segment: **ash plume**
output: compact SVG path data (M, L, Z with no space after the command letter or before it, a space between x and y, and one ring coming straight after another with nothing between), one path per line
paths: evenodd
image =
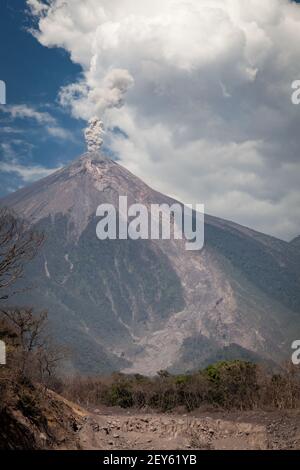
M98 151L101 147L103 143L103 137L105 133L104 129L104 125L102 121L98 118L96 117L92 117L88 122L89 126L85 129L84 133L85 139L87 146L88 151L91 152Z

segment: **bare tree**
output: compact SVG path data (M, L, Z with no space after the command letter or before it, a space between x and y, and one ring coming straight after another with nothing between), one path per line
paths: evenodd
M1 371L0 381L13 384L16 380L25 378L42 383L46 386L50 382L59 363L66 355L66 350L54 344L49 334L47 319L47 312L35 313L33 308L17 307L10 307L0 308L0 332L9 342L10 351L9 358L9 367ZM5 208L0 208L0 292L6 292L0 296L0 300L8 299L15 293L11 287L19 279L23 277L25 265L35 257L44 240L44 235L32 229L12 212Z
M51 381L58 366L61 361L67 357L68 350L54 343L49 332L49 328L47 320L47 312L43 311L35 315L33 308L21 308L15 307L10 309L0 310L0 319L4 319L15 335L15 356L14 367L20 376L35 380L46 385Z
M38 350L45 347L46 337L45 332L47 316L47 312L42 312L38 315L33 315L33 308L21 308L15 307L10 309L0 311L4 318L6 318L14 330L18 339L20 355L19 369L22 375L26 375L31 360L34 353Z
M29 229L28 225L7 208L0 208L0 292L12 286L19 278L23 276L24 266L27 262L33 259L44 240L44 235L36 231ZM4 294L0 299L7 299L13 292Z
M37 367L36 371L38 375L36 377L40 383L44 384L46 388L50 386L51 388L51 384L56 378L56 372L60 365L66 358L70 356L70 352L68 348L64 346L59 345L53 342L52 338L48 336L43 346L36 351L35 356Z

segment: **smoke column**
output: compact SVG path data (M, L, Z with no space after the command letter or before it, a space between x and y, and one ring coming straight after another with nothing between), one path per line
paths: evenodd
M100 150L101 147L103 143L103 138L105 133L104 129L104 125L102 121L98 118L94 117L89 120L88 124L89 124L87 128L85 129L84 134L88 152L94 152Z

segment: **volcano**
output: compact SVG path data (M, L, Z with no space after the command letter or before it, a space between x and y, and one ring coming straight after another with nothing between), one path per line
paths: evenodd
M12 209L37 229L44 231L47 239L37 258L28 265L21 286L29 280L33 288L17 295L14 302L48 310L52 331L57 341L68 346L71 352L68 367L70 371L85 373L106 373L117 370L151 375L160 370L180 371L195 370L219 359L245 359L278 363L291 358L291 343L300 337L300 262L299 243L289 243L222 219L205 215L205 247L200 251L186 251L184 240L99 240L96 236L96 211L99 204L109 203L117 207L119 196L127 196L128 203L157 204L172 204L176 201L152 189L116 162L99 152L88 152L64 168L41 180L2 199L1 204Z

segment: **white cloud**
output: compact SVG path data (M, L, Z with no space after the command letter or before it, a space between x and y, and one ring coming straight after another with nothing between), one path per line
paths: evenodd
M35 120L39 124L50 124L52 125L56 123L56 120L47 112L41 112L34 109L26 105L22 104L23 105L9 105L1 106L1 111L10 115L14 119L18 118L21 119L31 119Z
M61 164L55 168L47 168L41 165L28 162L28 159L31 155L32 146L23 140L13 139L8 142L4 142L0 143L0 151L1 155L0 166L0 172L3 173L12 174L18 177L22 180L22 183L30 183L49 175L61 168ZM22 152L26 155L27 159L26 164L24 163L24 155L22 159Z
M50 135L59 139L65 140L69 140L73 141L75 140L73 135L72 132L67 129L57 126L47 126L46 129L49 135Z
M0 132L4 134L22 134L24 131L21 129L16 128L9 126L5 126L0 128Z
M18 164L16 163L0 162L0 171L4 173L12 173L16 175L22 179L24 183L30 183L45 177L51 174L62 167L53 168L49 169L38 165L31 166Z
M30 119L35 121L36 123L45 127L45 129L49 135L63 140L74 140L72 133L68 130L58 126L57 121L54 117L47 112L42 112L35 109L27 105L24 104L20 105L6 105L0 106L0 110L5 114L7 114L13 119ZM1 132L12 133L17 133L22 131L8 126L1 128Z
M70 108L73 116L88 120L95 115L103 119L107 128L120 127L129 138L108 131L107 138L112 149L118 152L121 162L157 189L190 201L205 202L207 211L283 237L290 237L300 232L299 199L299 144L300 108L291 104L291 82L300 77L300 6L287 0L136 0L52 0L48 5L43 2L27 0L39 22L39 30L35 32L37 39L47 47L61 46L69 52L72 60L82 66L83 73L81 81L62 88L60 95L61 103Z

